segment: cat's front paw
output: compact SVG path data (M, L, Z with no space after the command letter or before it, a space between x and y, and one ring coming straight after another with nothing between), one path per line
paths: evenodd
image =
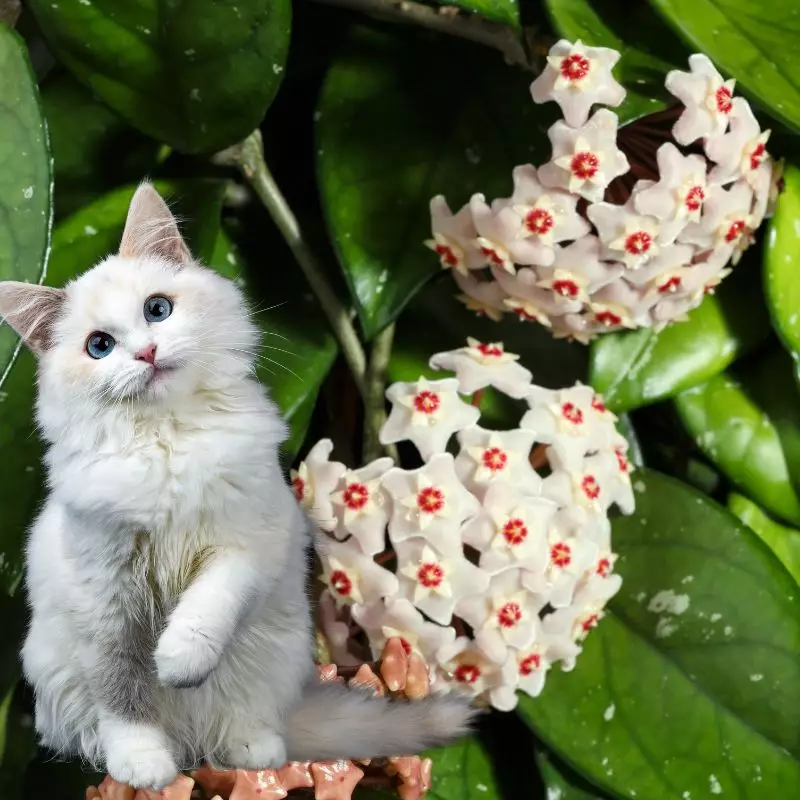
M200 686L217 666L222 652L222 646L199 626L181 623L176 620L167 625L160 638L154 654L159 681L164 685L176 688L188 688Z
M164 736L160 732L145 725L132 724L115 726L114 734L105 742L106 754L106 769L114 780L141 789L154 789L159 791L177 779L179 773Z
M227 749L226 762L231 768L251 770L274 769L283 766L287 761L287 753L283 737L273 729L265 728L230 743Z

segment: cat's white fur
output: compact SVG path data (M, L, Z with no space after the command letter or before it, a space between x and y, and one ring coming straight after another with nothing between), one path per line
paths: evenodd
M287 432L276 408L251 373L260 338L237 286L191 260L171 215L153 188L145 183L135 195L121 249L55 294L42 288L0 283L0 312L28 341L39 355L38 425L46 442L49 496L31 531L27 555L27 585L33 618L23 650L24 670L36 693L36 726L44 744L64 754L76 754L107 769L115 779L138 786L162 787L175 778L178 769L205 757L244 769L277 766L291 759L370 757L408 752L464 732L471 713L465 703L443 697L420 703L389 703L338 687L317 687L312 656L312 629L305 583L309 527L281 473L277 451ZM174 301L173 315L160 323L147 323L142 304L154 294ZM92 331L106 331L118 341L110 355L94 361L84 347ZM134 356L153 344L157 346L155 366Z

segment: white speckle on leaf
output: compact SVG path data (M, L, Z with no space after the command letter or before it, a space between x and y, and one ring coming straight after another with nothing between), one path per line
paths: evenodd
M683 792L682 797L685 800L691 800L691 795L690 791L687 790Z
M0 403L4 403L8 396L8 393L0 390Z
M604 721L610 721L613 719L615 712L615 704L611 703L605 710L603 714Z
M488 786L484 784L480 783L476 785L476 789L481 792L487 792L488 790Z
M561 788L556 787L549 787L547 790L546 800L560 800L562 796Z
M768 238L768 246L773 247L775 243L776 239L776 230L774 227L769 231Z
M184 51L184 55L190 57L194 56L196 51L192 48L191 48Z
M750 681L753 682L759 682L764 679L764 675L760 673L755 673L750 675Z
M200 101L200 92L199 88L193 88L190 92L190 98L194 101Z
M84 225L84 234L87 236L95 236L98 232L96 228L90 225Z
M690 602L689 594L677 594L671 590L662 590L652 597L648 606L649 611L656 613L668 612L674 614L682 614L688 609Z
M794 231L796 237L800 238L800 219L795 218L793 221L793 225ZM772 232L776 231L773 227Z
M80 0L80 2L82 5L89 6L91 5L91 0Z
M692 575L687 575L681 580L681 584L685 585L686 584L690 583L694 580L694 576Z
M647 595L645 591L638 593L635 598L637 602L642 603L646 597Z
M721 794L723 790L719 781L713 773L709 778L710 790L712 794Z
M478 149L474 147L468 147L465 151L465 157L468 162L473 165L479 164L481 160L481 155Z
M282 74L283 70L283 66L276 63L273 63L272 68L273 73L276 75Z
M643 481L639 480L634 483L633 487L635 491L640 493L644 492L646 487Z
M676 632L679 626L673 622L673 618L669 616L660 618L656 626L655 634L657 638L667 638Z
M33 196L34 192L34 188L33 186L29 186L24 189L23 190L23 197L26 199L31 199Z
M726 626L723 630L724 635L728 636L732 635L733 631L733 630L732 626Z
M722 614L718 613L712 613L710 617L710 621L713 622L719 621L722 617Z

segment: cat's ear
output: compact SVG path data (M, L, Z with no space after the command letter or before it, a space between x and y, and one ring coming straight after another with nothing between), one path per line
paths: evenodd
M66 293L62 290L49 287L12 281L0 282L0 315L19 335L28 347L35 352L41 352L51 347L54 324L63 307Z
M119 256L134 257L161 257L180 266L192 260L191 254L181 235L175 218L161 196L150 183L144 182L137 189L131 201L119 251Z

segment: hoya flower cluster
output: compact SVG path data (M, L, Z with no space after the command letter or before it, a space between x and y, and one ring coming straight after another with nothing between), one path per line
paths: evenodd
M557 102L564 116L547 131L553 151L550 160L541 166L524 165L514 168L512 196L489 202L479 193L454 215L441 195L431 200L432 239L425 243L438 254L443 267L451 270L468 308L495 319L508 312L551 328L554 335L586 342L600 332L663 325L681 319L720 283L753 240L753 234L766 215L773 186L773 162L765 149L769 131L762 132L746 100L733 94L734 81L725 81L705 55L691 55L688 72L671 71L664 85L684 106L668 140L656 150L658 179L631 181L623 194L631 193L623 205L607 202L610 184L630 171L628 156L618 147L618 116L607 108L591 109L596 105L619 106L626 92L610 73L620 54L616 51L561 40L551 48L545 69L531 86L534 103Z
M405 470L384 457L353 471L331 459L331 441L320 440L292 478L297 498L321 529L317 547L327 588L322 605L335 603L339 614L359 624L376 655L393 636L429 663L434 691L463 690L501 709L514 708L518 688L534 696L542 690L547 670L556 662L570 669L585 637L601 618L606 601L618 591L607 513L613 504L629 514L634 507L626 440L615 429L615 418L591 388L580 384L554 392L532 384L531 375L501 343L486 344L469 338L466 347L432 356L429 366L453 372L455 377L393 384L386 393L393 406L380 435L384 444L410 440L420 454L423 466ZM462 396L477 397L488 386L528 406L515 430L489 430L479 426L480 409ZM338 647L346 644L349 629L341 622L330 626Z

